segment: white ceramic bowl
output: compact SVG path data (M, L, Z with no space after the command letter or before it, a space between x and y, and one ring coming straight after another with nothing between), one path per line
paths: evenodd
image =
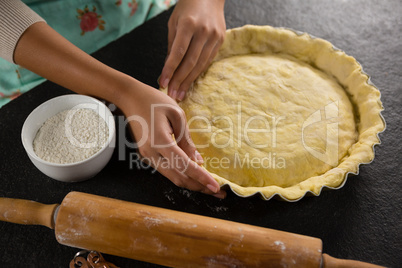
M73 94L56 97L45 102L32 111L25 121L22 128L21 137L23 145L30 159L38 169L48 176L54 179L65 182L74 182L86 180L94 176L104 168L109 161L114 151L116 139L115 123L112 113L103 103L96 99L88 96ZM51 163L40 158L36 155L33 149L33 141L39 129L47 119L64 110L73 108L84 108L91 109L98 113L103 118L107 124L109 132L109 136L103 148L89 158L79 162L64 164Z

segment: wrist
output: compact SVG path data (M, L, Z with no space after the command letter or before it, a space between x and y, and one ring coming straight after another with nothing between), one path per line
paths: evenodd
M108 100L113 103L122 110L122 112L127 116L131 116L127 113L131 113L138 108L141 104L141 100L143 100L145 96L148 92L147 91L150 87L130 76L120 73L121 75L118 80L113 83L111 87L110 87L113 95L112 99Z
M99 73L99 79L93 79L95 87L91 87L91 89L86 92L77 92L80 93L90 95L103 99L114 104L119 107L123 104L126 98L132 94L131 89L136 83L140 82L128 75L104 65L108 69L103 72Z

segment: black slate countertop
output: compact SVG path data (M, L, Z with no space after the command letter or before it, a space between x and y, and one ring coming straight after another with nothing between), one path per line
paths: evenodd
M225 12L227 28L239 27L246 24L267 25L292 28L327 40L358 60L375 85L380 89L385 110L383 115L387 123L387 130L380 135L382 145L375 147L376 157L372 164L360 166L360 175L350 177L342 189L335 191L325 191L318 197L308 197L294 203L283 202L275 200L265 201L258 197L241 198L229 192L227 198L223 200L178 188L158 173L153 173L148 169L130 169L128 160L120 160L116 152L104 170L91 180L69 184L49 179L33 166L23 148L20 137L23 122L33 109L50 98L71 92L50 82L44 83L0 109L0 197L21 198L46 203L60 203L66 194L72 191L80 191L160 207L291 232L321 238L324 246L323 252L338 258L353 259L391 267L402 267L402 196L400 142L402 134L402 2L398 0L380 1L368 0L254 0L250 1L226 0ZM171 9L148 22L94 54L97 59L157 88L157 79L163 66L167 44L167 23ZM0 267L68 267L69 262L78 250L57 244L53 230L40 226L26 226L0 222ZM121 267L155 267L155 265L113 256L106 255L106 259Z

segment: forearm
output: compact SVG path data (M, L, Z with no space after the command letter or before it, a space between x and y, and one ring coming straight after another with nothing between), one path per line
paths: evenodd
M78 93L98 97L114 103L118 105L128 83L137 83L139 82L129 76L109 67L90 56L75 46L55 31L45 23L39 22L30 26L21 37L15 49L14 56L14 61L25 68L32 71L45 78L71 90Z
M184 113L173 99L156 89L142 83L129 76L111 68L103 64L73 45L45 23L39 22L30 26L21 37L14 51L14 62L60 85L79 93L95 96L114 103L120 108L129 120L130 127L133 133L142 156L151 160L151 164L163 175L167 176L172 182L179 186L213 195L220 198L225 196L224 191L219 191L219 185L207 171L199 167L194 161L201 157L196 152L196 148L191 140ZM153 104L159 104L159 109L154 108ZM177 161L186 165L184 169L181 165ZM177 139L173 140L172 134Z

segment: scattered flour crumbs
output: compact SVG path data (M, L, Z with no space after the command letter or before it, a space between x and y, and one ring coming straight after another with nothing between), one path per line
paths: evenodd
M100 150L106 142L109 136L107 124L104 119L99 116L96 112L90 109L72 109L63 111L46 120L37 133L33 143L33 148L38 157L46 161L60 164L75 163L86 159L90 157Z

